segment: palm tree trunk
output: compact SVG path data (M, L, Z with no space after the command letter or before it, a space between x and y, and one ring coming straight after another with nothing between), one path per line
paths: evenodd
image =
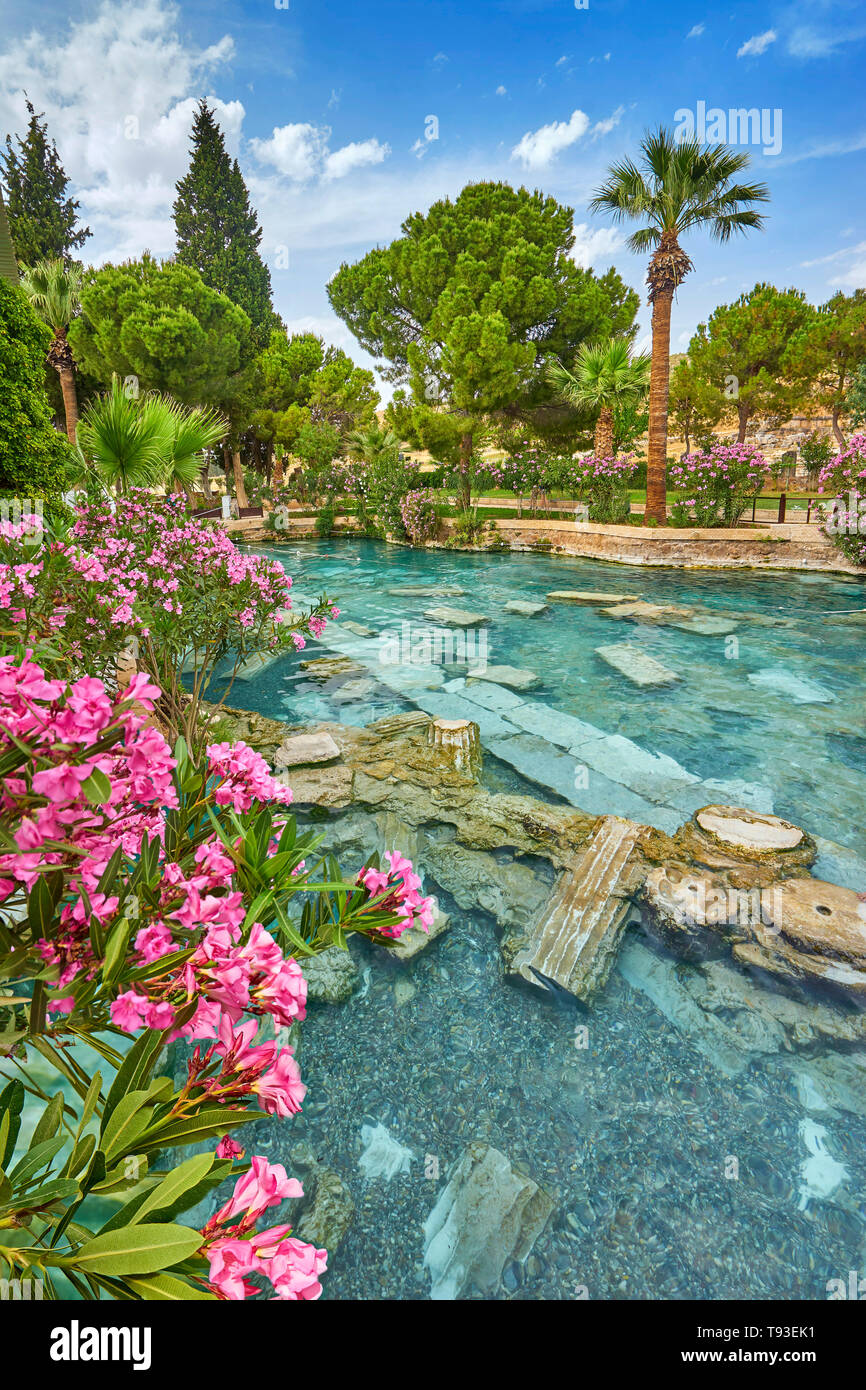
M244 481L242 464L240 450L235 448L232 452L232 458L235 493L239 508L247 508L249 504Z
M67 436L71 444L75 443L77 425L79 417L74 371L67 366L57 368L63 400L65 416Z
M600 411L596 425L594 445L596 457L605 458L613 456L613 411L609 406L603 406Z
M57 371L63 399L67 436L70 442L75 443L76 429L79 417L74 368L74 358L66 336L66 328L54 327L54 335L46 360Z
M667 421L670 369L670 330L673 290L666 287L658 290L653 300L652 325L652 353L648 412L649 416L647 479L645 518L654 520L662 526L666 521L666 489Z

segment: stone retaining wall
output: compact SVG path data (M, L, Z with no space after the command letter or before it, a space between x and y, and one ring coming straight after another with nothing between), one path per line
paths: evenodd
M865 577L863 569L849 562L817 526L793 523L768 527L720 529L607 526L585 523L568 525L560 522L517 521L509 519L497 521L497 532L515 548L531 548L548 541L554 552L635 565L693 568L757 568L840 572Z
M529 550L541 547L551 553L579 556L632 565L686 568L805 570L842 573L866 579L864 570L847 560L817 525L789 524L719 529L618 526L509 518L496 522L496 533L514 549ZM260 520L252 518L226 523L229 535L252 544L279 544L280 537L264 528ZM281 536L285 541L315 536L315 518L296 518ZM337 519L335 535L357 533L350 519ZM445 535L453 533L454 521L450 518L442 524Z

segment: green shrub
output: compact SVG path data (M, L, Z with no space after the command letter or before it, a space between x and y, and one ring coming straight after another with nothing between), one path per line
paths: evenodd
M62 497L72 459L72 451L67 439L54 428L45 383L45 356L51 341L51 332L37 317L21 289L0 279L0 495L31 500L41 498L49 515L65 514Z

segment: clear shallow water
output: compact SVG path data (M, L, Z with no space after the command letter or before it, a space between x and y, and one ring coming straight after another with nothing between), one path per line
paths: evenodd
M554 1196L556 1210L525 1266L509 1265L494 1299L608 1298L827 1298L827 1281L866 1269L866 1081L863 1050L822 1042L793 1053L784 1040L749 1051L749 1014L761 1015L760 987L742 1012L682 1010L683 990L700 999L704 972L673 958L632 925L609 983L588 1012L567 1008L505 979L492 917L458 909L427 870L424 884L452 914L451 929L408 966L364 942L351 942L360 982L347 1004L310 1006L299 1055L309 1094L302 1113L287 1123L260 1122L251 1147L289 1165L300 1142L347 1182L356 1204L355 1222L330 1263L325 1298L429 1298L422 1229L453 1166L474 1138L494 1144ZM861 886L866 771L861 675L866 628L839 620L865 602L863 585L831 577L658 572L548 557L422 553L352 542L273 549L305 596L327 589L348 619L388 633L440 602L490 615L489 662L531 668L543 682L522 699L570 715L613 737L606 776L591 768L588 787L568 787L542 755L521 772L504 756L485 760L486 781L585 804L594 795L608 799L602 810L630 814L640 767L633 749L665 754L694 777L699 805L714 778L850 850L824 864ZM297 723L329 717L356 724L449 696L412 680L402 690L378 681L369 646L334 630L335 649L364 660L377 684L349 702L339 695L346 676L321 685L305 678L297 657L282 658L232 692L233 703ZM503 614L504 602L566 588L593 588L737 616L738 656L727 660L723 639L618 622L591 608L553 605L535 620ZM662 691L639 691L598 660L596 645L632 641L684 676L681 684ZM368 1180L360 1168L364 1126L382 1125L411 1155L406 1173ZM361 860L353 811L319 825L347 871ZM386 592L404 584L457 585L463 596L409 597ZM748 675L781 670L810 685L755 685ZM644 787L643 805L663 820L670 809ZM328 639L301 655L327 655ZM813 1005L802 997L803 1020L814 1019Z
M866 687L866 623L850 617L850 610L866 607L866 582L838 576L665 570L629 567L567 557L416 551L364 541L312 542L266 550L292 574L298 593L314 598L325 589L340 606L342 617L399 640L407 622L414 633L431 627L422 616L429 607L446 604L486 615L487 662L532 670L541 680L524 698L549 710L551 737L556 735L556 714L569 714L620 740L598 750L579 787L564 765L531 755L509 762L507 740L481 735L488 748L520 775L584 808L646 819L670 830L706 801L725 800L780 814L833 842L866 853ZM404 667L401 674L379 660L390 648L383 638L365 643L344 630L332 643L367 665L374 685L348 701L340 694L347 677L324 684L306 679L299 662L331 652L330 630L301 654L280 658L255 678L234 684L232 703L296 723L328 718L359 725L426 700L423 666ZM572 588L632 595L653 603L677 605L735 620L734 647L729 638L613 619L595 607L554 603L540 617L524 618L503 612L509 598L545 601L547 591ZM682 678L676 685L641 690L604 663L594 649L614 642L637 646ZM648 753L665 755L692 778L727 783L725 789L678 788L666 799L623 739ZM456 586L461 595L440 598L389 593L405 585ZM443 667L428 673L440 680L460 679L464 667ZM435 693L436 714L445 696Z

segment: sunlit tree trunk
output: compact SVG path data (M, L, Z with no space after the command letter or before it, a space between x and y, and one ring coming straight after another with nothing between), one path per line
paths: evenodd
M594 444L596 456L600 458L612 457L614 452L613 441L613 430L614 422L612 409L607 406L601 408L596 424Z
M243 469L240 450L235 448L232 453L232 458L235 492L239 508L247 508L249 504L244 481Z
M645 516L661 525L666 522L666 486L667 422L670 368L670 330L673 289L665 287L657 290L653 299L652 320L652 356L650 378L649 405L647 484Z

